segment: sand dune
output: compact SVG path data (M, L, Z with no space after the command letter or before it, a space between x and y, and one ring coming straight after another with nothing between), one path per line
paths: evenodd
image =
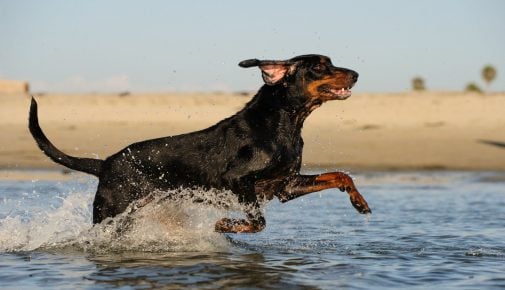
M305 143L303 160L306 167L325 167L354 170L383 169L450 169L505 170L505 148L499 145L505 143L505 94L486 95L424 92L420 93L372 94L357 93L347 100L326 103L309 117L305 124L303 132ZM205 128L238 111L252 97L230 94L135 94L124 96L99 94L79 95L46 95L38 97L40 122L48 137L62 150L72 155L103 158L129 144L144 139L177 134ZM0 168L6 169L27 168L62 168L52 163L38 150L27 129L27 120L30 96L26 95L0 95Z

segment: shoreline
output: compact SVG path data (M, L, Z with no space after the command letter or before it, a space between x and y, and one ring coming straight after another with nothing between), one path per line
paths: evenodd
M57 168L30 168L10 169L0 168L0 181L29 181L33 182L44 181L58 181L81 180L96 180L98 183L98 178L88 174L72 170ZM492 176L481 180L487 182L505 182L505 171L501 170L483 170L461 169L417 169L413 168L409 169L404 168L400 169L381 169L377 168L373 169L368 168L350 169L346 168L345 170L341 170L354 178L359 175L364 175L378 173L398 174L419 173L459 173L472 172L480 174L489 174ZM301 174L315 174L338 170L333 167L309 167L301 168Z
M462 93L414 92L410 93L356 93L347 100L328 102L311 114L306 121L302 133L304 140L303 168L329 168L350 171L447 170L466 171L505 171L505 148L491 145L488 141L500 143L505 142L505 94L482 95ZM48 137L58 148L70 155L92 158L103 158L136 141L179 134L203 129L237 112L249 101L252 95L234 94L153 93L122 96L110 94L60 94L36 96L39 106L39 117L41 126ZM0 170L37 169L57 169L62 167L51 162L36 146L27 129L27 121L30 95L0 95L0 129L3 135L0 141Z

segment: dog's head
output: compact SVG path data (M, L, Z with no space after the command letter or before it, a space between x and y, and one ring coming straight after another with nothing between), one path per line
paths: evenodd
M293 94L301 94L311 102L320 103L330 100L344 100L351 96L351 90L358 78L358 73L352 70L333 66L329 57L318 55L301 55L288 60L262 60L254 59L244 60L238 64L242 67L249 67L258 66L262 72L262 76L265 83L270 86L282 85Z

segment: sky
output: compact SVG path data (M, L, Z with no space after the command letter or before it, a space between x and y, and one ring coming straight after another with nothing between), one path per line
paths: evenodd
M258 89L262 83L259 71L255 68L243 69L236 65L242 60L251 58L268 59L286 59L302 54L315 53L329 56L335 65L354 69L361 74L354 92L398 92L411 90L411 80L418 76L424 78L427 89L441 91L462 91L468 82L475 82L485 88L481 75L483 66L491 63L498 71L497 77L489 87L490 91L505 91L505 0L446 0L406 1L402 0L308 1L271 1L266 0L246 1L174 1L152 0L143 1L111 0L54 1L0 0L0 78L29 81L32 92L116 92L201 91L249 91Z

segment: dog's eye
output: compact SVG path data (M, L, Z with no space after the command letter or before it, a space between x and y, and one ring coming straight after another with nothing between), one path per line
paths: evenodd
M317 72L320 72L324 70L324 66L321 64L317 64L313 66L312 69Z

